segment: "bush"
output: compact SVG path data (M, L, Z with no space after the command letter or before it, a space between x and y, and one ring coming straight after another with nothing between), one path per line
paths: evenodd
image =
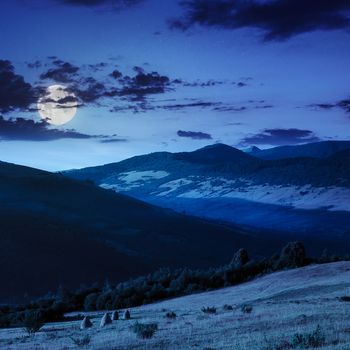
M315 348L320 347L325 345L325 336L319 324L314 332L303 334L297 333L293 335L291 342L291 347L294 348Z
M350 302L350 296L343 296L339 297L339 300L345 302Z
M88 335L83 336L85 337L76 337L78 338L71 337L71 339L76 346L81 347L89 345L91 341L91 337Z
M158 329L158 325L155 323L141 324L143 323L136 322L132 327L132 331L140 338L145 339L149 339L153 337L155 333Z
M224 310L228 311L232 311L233 309L233 307L231 305L225 304L223 307Z
M204 313L209 314L216 314L217 310L215 307L204 307L200 310Z
M249 262L249 257L248 253L245 249L241 248L235 254L231 262L231 266L232 265L239 268L240 267L241 267L247 263Z
M28 334L33 334L39 331L44 325L42 318L39 312L35 311L27 311L24 318L23 325Z
M245 304L241 306L241 311L244 313L251 313L253 309L253 307L251 305Z
M171 319L175 319L177 316L175 312L167 312L165 316L166 318Z
M283 248L279 259L277 268L292 268L304 266L306 262L306 254L304 246L301 242L290 242Z

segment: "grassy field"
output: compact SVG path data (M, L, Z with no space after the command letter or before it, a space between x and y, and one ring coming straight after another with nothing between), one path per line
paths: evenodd
M131 320L118 320L103 328L98 327L103 312L88 313L92 317L93 327L86 330L79 330L80 321L51 324L47 324L38 332L30 336L22 329L0 329L0 349L31 349L35 350L92 349L96 350L111 349L119 350L144 349L184 350L188 349L211 350L278 350L316 348L327 350L350 350L350 301L343 301L339 297L350 296L350 262L338 262L329 264L310 266L298 269L274 273L237 286L210 292L192 295L131 309ZM136 322L158 324L158 329L151 339L141 339L131 329ZM204 306L217 308L215 313L206 313L201 310ZM171 319L166 317L166 312L175 312L176 318Z

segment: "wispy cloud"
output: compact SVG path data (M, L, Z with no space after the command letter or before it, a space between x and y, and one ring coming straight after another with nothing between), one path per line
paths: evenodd
M259 133L249 136L245 137L241 142L242 145L271 145L275 146L282 145L298 144L310 142L315 142L320 140L312 131L293 128L287 129L266 129Z
M199 140L212 139L212 137L210 134L201 132L199 131L187 131L179 130L177 133L178 136L181 137L192 138L190 139Z

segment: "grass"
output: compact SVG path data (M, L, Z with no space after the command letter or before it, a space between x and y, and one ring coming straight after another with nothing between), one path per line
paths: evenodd
M293 349L296 348L301 348L305 349L312 348L317 348L325 345L326 339L324 331L321 329L320 325L317 325L317 327L313 332L309 333L297 333L293 335L291 342L291 346Z
M27 333L31 335L39 331L44 325L38 312L27 312L24 319L23 324L25 329Z
M245 304L241 306L241 310L243 313L247 313L248 314L252 312L253 311L253 307L251 305Z
M176 319L177 315L175 312L167 312L165 316L166 318L171 319Z
M217 310L216 307L204 307L200 310L204 313L207 314L216 314Z
M90 344L91 340L91 336L87 335L86 335L82 337L71 337L71 339L74 344L75 345L79 347L84 347Z
M114 322L111 328L100 328L97 322L93 322L95 326L83 332L79 330L80 321L73 321L57 324L47 324L33 337L28 337L22 329L0 330L0 349L13 350L26 350L30 349L47 350L61 350L65 348L70 350L76 348L70 337L79 338L88 334L92 340L86 348L90 350L108 350L112 349L125 350L133 349L142 350L158 349L167 350L211 349L218 350L301 350L305 349L334 350L350 350L350 322L348 305L339 301L340 297L348 293L350 286L350 272L344 269L350 267L349 263L340 269L330 269L328 275L324 270L326 266L321 267L321 278L317 277L320 267L308 267L300 271L287 271L267 276L240 286L175 299L131 309L133 317L141 325L157 324L157 329L149 339L138 335L131 329L129 322ZM253 314L244 314L234 306L234 312L224 312L223 308L224 304L231 305L254 305ZM202 305L209 305L217 310L215 317L206 317L201 310ZM178 316L171 323L165 316L165 312L174 312ZM94 312L89 314L94 320L98 320L103 316L103 312ZM48 334L55 332L56 337L51 340Z
M147 323L143 324L143 323L136 322L131 328L134 333L140 338L145 339L149 339L153 337L155 333L158 329L158 324L156 323Z

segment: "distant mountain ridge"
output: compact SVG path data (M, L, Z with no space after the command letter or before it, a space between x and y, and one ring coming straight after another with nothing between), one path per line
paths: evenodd
M282 152L277 147L278 159L261 159L256 155L266 151L254 150L254 156L229 146L220 144L205 147L196 151L176 153L162 152L139 156L102 166L64 172L65 175L80 179L90 179L102 187L114 190L155 204L207 218L216 219L242 224L288 231L335 232L344 233L350 226L349 212L350 208L350 142L325 142L301 146L289 146L287 150L295 148L302 157L290 157L288 151L285 158L280 159ZM317 157L306 156L314 153ZM264 217L259 216L264 212Z
M350 150L350 141L323 141L319 142L301 145L285 146L281 146L268 149L262 150L254 146L245 152L249 154L262 159L272 160L290 158L304 157L321 158L326 158L332 156L341 151Z

